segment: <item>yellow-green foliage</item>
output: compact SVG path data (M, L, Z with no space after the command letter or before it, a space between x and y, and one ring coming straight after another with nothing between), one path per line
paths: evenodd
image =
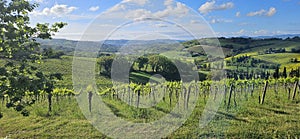
M294 53L279 53L275 54L270 54L262 55L252 56L255 58L263 60L268 62L277 63L281 65L281 69L284 69L282 68L286 67L288 71L292 69L296 69L296 68L300 67L300 63L293 63L290 61L292 58L296 58L300 59L300 54Z

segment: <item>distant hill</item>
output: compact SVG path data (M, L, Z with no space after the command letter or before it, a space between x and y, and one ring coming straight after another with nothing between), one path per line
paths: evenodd
M159 53L167 51L188 51L195 56L204 54L203 49L201 49L201 45L212 45L214 46L220 44L223 49L226 56L232 56L244 53L258 52L262 52L268 49L278 49L283 48L289 51L294 48L300 48L300 37L294 37L298 34L294 34L290 35L281 35L276 38L271 36L262 36L259 38L236 37L228 38L222 37L218 38L218 42L211 40L213 39L207 38L203 39L186 41L180 40L168 40L164 39L158 40L108 40L99 42L81 41L80 40L80 44L90 46L98 46L102 44L101 48L101 52L116 53L123 47L125 51L134 49L136 51L131 51L132 53L143 52L143 53L148 52ZM79 41L61 39L43 40L39 39L38 42L40 42L42 48L47 48L51 47L55 50L62 51L69 55L73 55L75 48Z
M300 34L283 34L281 35L266 36L262 36L252 37L255 38L265 39L274 38L281 38L282 39L291 38L295 37L300 36Z
M291 51L292 48L299 49L300 47L300 37L296 37L283 39L281 38L267 38L263 39L259 38L248 38L236 37L228 38L222 37L217 39L219 42L214 41L211 39L203 39L187 41L183 43L182 43L185 47L187 49L192 52L199 52L199 46L204 45L213 45L211 46L220 45L217 43L220 43L221 47L223 47L226 56L232 56L244 53L259 52L263 52L269 49L278 49L283 48L287 50L287 51Z
M124 46L128 47L129 46L133 46L137 49L146 50L152 49L156 49L156 51L164 50L168 48L168 46L174 45L175 44L179 44L185 41L179 40L167 40L163 39L159 40L107 40L99 42L84 41L77 41L62 39L56 39L46 40L38 39L37 41L41 44L41 48L51 48L55 50L62 51L69 55L73 55L73 53L78 43L80 42L81 45L94 46L99 46L102 44L101 48L101 52L112 52L110 53L118 52L121 47ZM173 49L175 47L169 47L169 49Z

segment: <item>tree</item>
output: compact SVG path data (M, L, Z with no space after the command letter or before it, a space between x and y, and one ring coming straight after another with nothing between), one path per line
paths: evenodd
M277 79L280 77L279 74L279 67L276 67L275 71L273 75L274 78Z
M56 51L51 48L51 47L47 48L44 48L42 54L43 58L60 58L63 54L64 56L64 52L60 51Z
M148 61L150 66L151 66L153 72L157 72L157 71L159 68L159 63L158 65L159 61L158 55L152 55L150 56L149 57L149 61Z
M153 70L153 72L163 72L165 68L166 70L171 62L172 63L167 57L160 55L151 55L149 58L149 63L151 66Z
M287 78L287 69L288 68L284 67L282 75L284 78Z
M146 57L142 57L144 56L140 57L139 57L136 62L137 64L138 62L138 67L140 72L142 67L143 69L144 67L148 62L150 60Z
M56 23L50 26L48 23L42 24L38 23L35 27L31 27L29 24L30 19L28 15L31 12L37 7L37 4L32 4L26 0L12 0L10 1L0 0L0 57L5 59L5 66L0 68L0 91L3 95L7 95L9 99L6 105L9 108L13 108L17 111L21 112L24 116L28 116L29 112L24 108L27 106L35 103L35 97L24 97L27 96L38 95L42 91L49 93L50 95L54 87L55 79L62 79L58 74L47 75L40 71L37 71L36 67L30 65L30 63L38 63L41 59L40 48L40 44L36 42L36 38L47 39L51 39L51 36L60 29L64 27L67 23Z
M176 63L171 62L173 61L164 56L160 55L151 55L149 58L149 64L152 68L153 72L160 73L168 80L177 80L181 77L177 77L179 76L179 74L178 70L175 64L179 64L183 63L178 61L179 60L172 60Z
M98 62L98 63L100 66L100 74L103 74L107 76L110 76L112 64L114 60L114 57L112 56L103 56L105 57L101 57Z

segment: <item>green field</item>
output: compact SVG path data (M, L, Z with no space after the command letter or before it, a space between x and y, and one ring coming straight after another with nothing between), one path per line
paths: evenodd
M298 93L295 100L288 100L288 95L284 90L280 89L279 93L276 95L271 87L267 93L265 103L262 105L258 103L258 94L260 96L262 89L258 87L252 96L239 92L236 95L236 105L232 102L229 110L227 110L227 105L223 102L213 119L205 128L199 128L199 120L201 116L207 100L204 100L202 95L200 95L196 107L191 115L183 125L183 126L167 137L172 138L234 138L296 138L300 136L299 127L300 129L300 96ZM53 110L49 115L47 108L47 101L38 102L29 109L31 113L29 117L23 117L18 113L11 109L7 109L2 104L0 107L5 116L0 121L0 137L23 138L107 138L103 134L94 128L85 118L81 112L74 97L69 98L65 97L61 97L58 101L54 101ZM154 120L168 113L170 108L168 104L160 103L155 107L148 109L146 113L134 107L129 107L123 102L112 98L108 96L102 96L103 99L107 106L110 107L113 113L121 118L137 122L144 122L148 120ZM228 96L222 100L228 100Z
M291 58L296 58L300 59L300 54L292 53L278 53L280 54L275 54L259 55L253 57L256 58L266 61L280 64L281 66L281 68L286 67L288 67L286 68L290 70L293 69L298 69L296 68L300 67L300 63L294 63L290 62Z
M232 95L230 107L228 107L229 95L229 90L227 90L227 94L223 99L218 110L212 120L204 127L200 129L199 122L207 103L208 95L202 90L197 98L196 106L192 113L180 128L171 134L166 136L166 138L300 138L300 96L299 92L300 88L296 86L296 91L294 100L291 98L295 89L293 81L286 86L280 82L276 91L276 85L272 84L268 86L264 104L259 104L259 97L261 97L264 89L263 83L256 85L252 95L250 94L248 85L238 86ZM0 138L100 138L110 138L93 127L85 117L78 105L76 100L76 96L53 96L53 102L52 111L48 112L48 105L47 96L43 95L42 98L33 105L28 107L30 114L27 118L14 110L6 108L6 100L0 100L0 111L4 115L0 120ZM99 70L97 66L96 73L96 82L98 90L95 94L100 95L103 100L113 113L120 118L133 122L140 123L154 121L169 113L172 108L176 109L175 104L177 101L175 94L165 97L165 101L161 101L155 106L147 109L137 108L134 106L130 106L114 96L112 89L110 89L112 82L108 77L99 75ZM300 63L291 63L291 58L296 58L300 59L299 53L280 53L259 55L257 51L262 49L286 47L289 50L298 46L296 42L280 42L276 40L260 48L253 48L244 50L233 56L237 57L247 55L270 63L279 64L282 72L282 67L287 67L288 71L300 67ZM64 88L73 89L72 78L72 63L73 57L64 55L59 59L43 59L41 64L34 64L41 71L48 73L63 73L63 79L55 84L57 88ZM150 66L139 71L134 64L135 69L130 74L130 80L139 84L146 84L151 79L158 82L162 79L152 76L155 75ZM205 56L186 58L186 53L176 49L176 51L172 51L162 54L169 57L175 57L189 63L193 62L197 58L207 63ZM244 46L227 40L221 40L222 44L232 45L237 49ZM199 70L199 72L206 75L210 74L210 70ZM263 45L265 41L257 41L252 45ZM230 70L235 70L235 66L224 67ZM196 51L199 46L189 48L189 50ZM221 86L223 85L212 84L212 88ZM230 53L230 50L226 48L226 53ZM240 67L240 69L246 70L246 67ZM257 67L253 67L249 69L260 69ZM84 58L79 58L82 60L89 60ZM5 62L2 59L0 65ZM218 98L223 95L215 95ZM174 101L169 103L170 98ZM274 69L267 69L273 72ZM287 92L290 87L290 93ZM211 97L215 94L211 93ZM96 105L93 109L97 109ZM229 57L226 60L233 58Z

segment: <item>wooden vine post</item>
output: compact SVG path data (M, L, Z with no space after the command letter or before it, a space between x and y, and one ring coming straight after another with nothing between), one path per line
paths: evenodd
M192 87L194 86L190 85L188 89L187 97L186 104L186 108L190 107L189 106L188 103L189 105L190 94L192 90Z
M186 103L187 95L187 90L185 86L182 86L182 89L184 101L184 109L187 109L187 101Z
M225 107L226 105L227 101L226 103L227 91L227 87L228 86L224 85L224 99L225 97L224 102Z
M228 110L230 106L231 100L233 89L233 83L230 87L229 94L228 102L227 109Z
M92 101L93 93L94 89L92 85L88 85L86 89L87 90L88 100L88 107L90 113L92 109ZM114 90L113 88L112 90Z
M294 87L293 98L291 99L295 100L297 89L299 81L296 81Z
M267 80L264 87L264 89L260 103L263 104L265 99L266 94L268 87L269 82Z
M51 112L52 112L52 93L48 93L48 111Z
M139 108L140 100L141 90L137 90L138 97L137 98L137 108Z
M93 94L92 91L89 91L88 93L88 97L89 109L90 113L92 109L92 98Z
M288 89L288 100L290 100L291 90L290 86Z

